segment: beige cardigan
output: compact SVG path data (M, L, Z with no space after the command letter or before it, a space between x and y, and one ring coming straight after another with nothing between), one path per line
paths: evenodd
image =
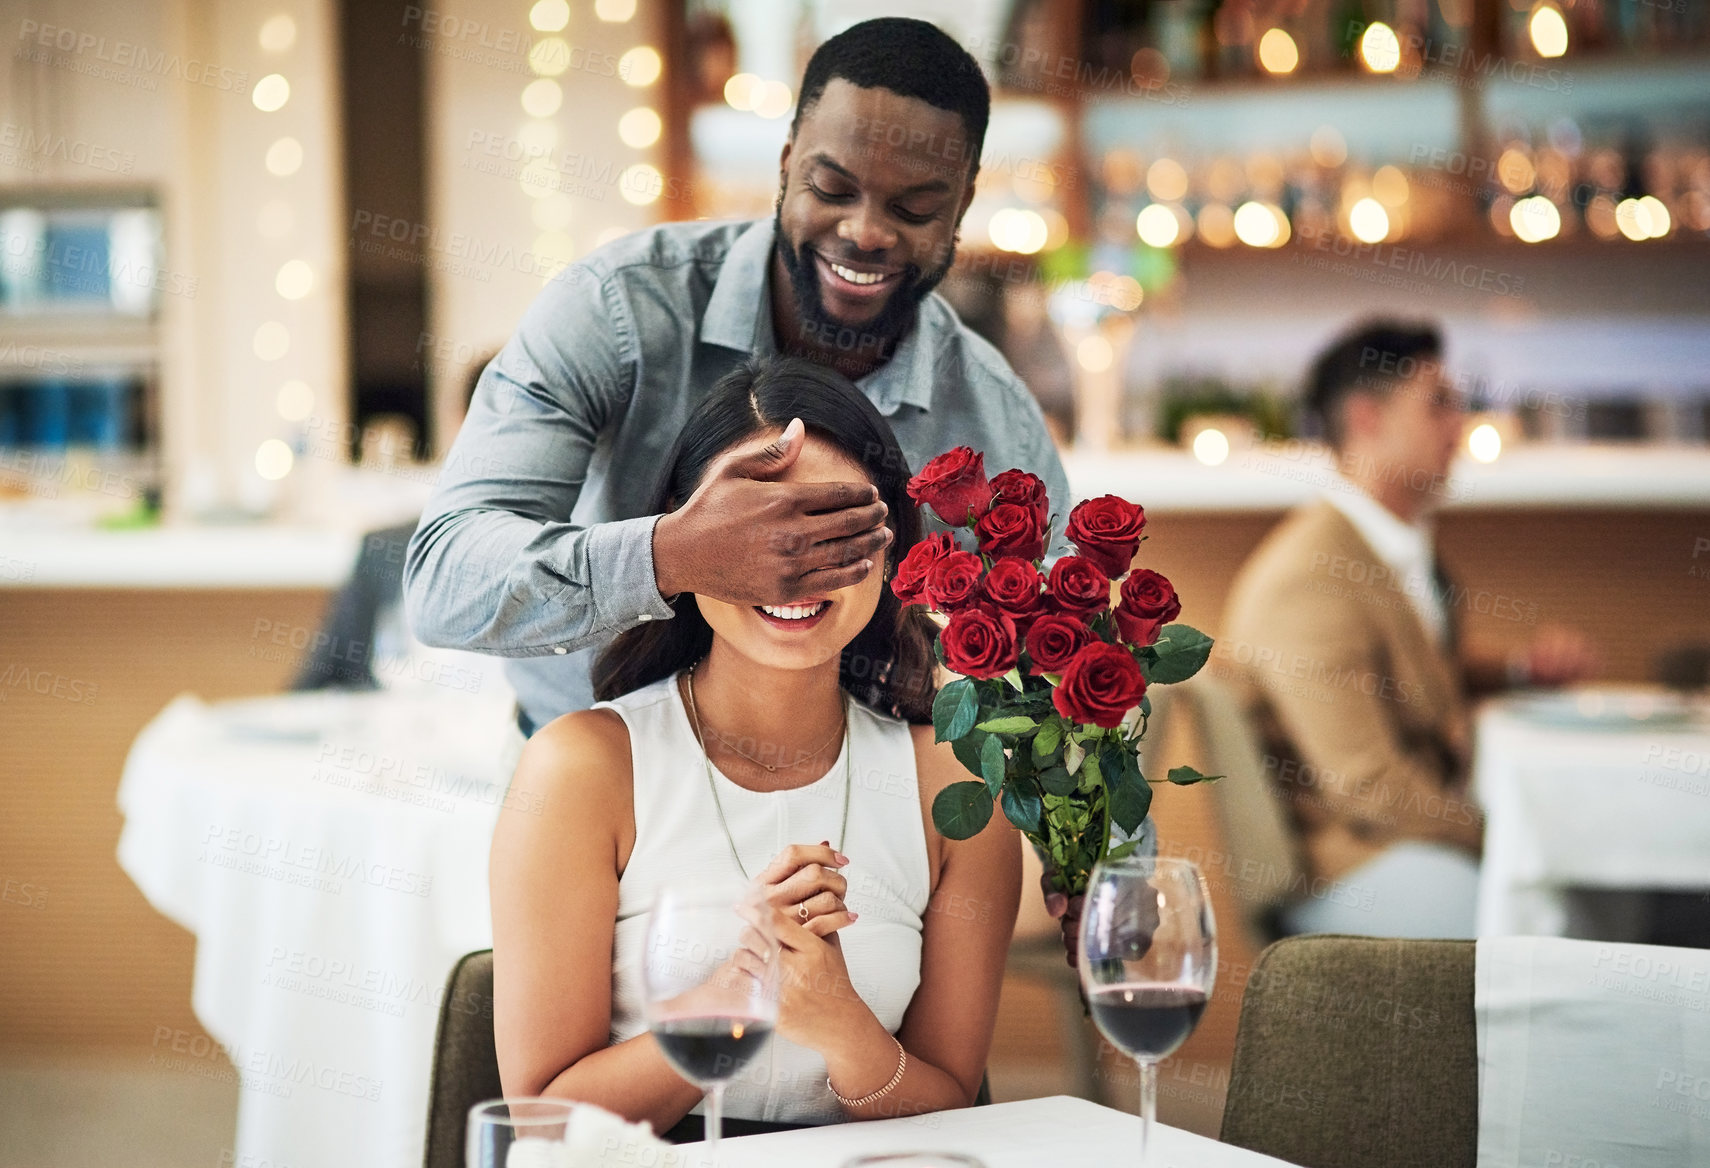
M1401 838L1437 840L1477 851L1483 818L1465 794L1470 724L1457 664L1432 642L1400 584L1340 511L1322 499L1293 511L1270 533L1237 575L1210 669L1233 685L1264 744L1266 777L1285 795L1301 835L1303 856L1314 877L1335 879Z

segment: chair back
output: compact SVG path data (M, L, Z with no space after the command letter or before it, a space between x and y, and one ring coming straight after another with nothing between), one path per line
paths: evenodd
M1474 1001L1475 942L1314 935L1286 939L1269 947L1256 963L1244 996L1220 1140L1307 1168L1476 1168L1478 1138L1478 1053Z
M494 1033L492 949L471 952L460 959L450 974L437 1025L430 1088L430 1101L424 1161L425 1168L464 1168L467 1114L475 1104L503 1097ZM735 1135L766 1129L799 1126L752 1123L726 1119L724 1132ZM976 1106L992 1103L988 1077L983 1077L975 1102Z
M440 1011L434 1048L424 1168L464 1168L467 1114L476 1103L503 1097L494 1034L492 949L469 953L459 960L450 975Z
M1305 883L1297 837L1284 804L1265 770L1262 749L1244 710L1228 686L1203 672L1189 681L1154 690L1154 717L1167 732L1172 717L1185 716L1196 727L1210 773L1225 776L1208 785L1228 861L1221 871L1240 907L1242 922L1254 949L1261 949L1281 935L1277 915Z

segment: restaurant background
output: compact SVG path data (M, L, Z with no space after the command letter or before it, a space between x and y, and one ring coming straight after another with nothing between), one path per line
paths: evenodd
M1381 310L1443 322L1451 376L1472 401L1465 456L1444 493L1438 543L1466 591L1456 608L1472 640L1500 650L1557 621L1591 636L1609 681L1659 680L1671 653L1710 644L1710 18L1704 5L1619 0L978 1L900 5L793 0L366 3L301 0L20 0L0 26L0 567L0 1130L27 1111L77 1118L91 1147L160 1145L159 1163L212 1160L230 1144L237 1087L190 1006L198 939L154 910L117 862L117 784L138 732L185 690L207 700L278 693L290 686L366 531L415 517L460 417L470 382L552 275L608 240L663 219L769 215L801 66L820 40L857 19L905 10L948 29L986 66L995 98L979 179L944 295L1003 350L1052 419L1077 497L1116 492L1145 505L1151 520L1140 560L1176 582L1185 621L1217 635L1227 580L1284 509L1318 491L1330 466L1297 421L1298 382L1310 355L1357 316ZM1163 790L1154 811L1167 849L1199 860L1217 896L1225 965L1206 1022L1163 1073L1162 1119L1215 1133L1241 991L1254 951L1235 890L1240 842L1221 838L1205 790ZM1075 1054L1090 1038L1057 970L1021 945L1007 985L990 1075L999 1100L1073 1089L1129 1106L1132 1071ZM1166 733L1159 752L1193 759L1192 735ZM1023 929L1050 935L1030 891ZM406 680L455 694L446 672Z

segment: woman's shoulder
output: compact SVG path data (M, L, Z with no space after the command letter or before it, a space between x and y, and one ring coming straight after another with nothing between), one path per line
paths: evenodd
M614 709L597 707L563 714L540 726L524 745L510 786L532 793L544 807L557 807L573 814L582 814L610 799L615 807L627 804L631 785L633 764L629 729L621 715Z

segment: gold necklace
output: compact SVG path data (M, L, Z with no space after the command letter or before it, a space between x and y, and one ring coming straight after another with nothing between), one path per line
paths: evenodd
M722 809L722 804L719 798L710 757L706 751L694 695L693 673L698 661L686 671L686 684L690 714L697 741L702 753L709 787L720 824L729 845L732 856L745 881L751 879L742 862ZM852 787L852 743L848 743L845 755L845 795L837 851L841 854L846 838ZM849 700L847 694L842 694L843 728L846 739L848 734L848 714Z
M780 765L786 765L792 767L799 766L817 756L838 739L845 729L841 724L829 738L812 752L798 756L796 761L786 764L769 764L747 753L726 738L715 729L709 729L710 734L729 750L750 761L765 768L769 772L776 772ZM692 673L690 684L692 688Z

